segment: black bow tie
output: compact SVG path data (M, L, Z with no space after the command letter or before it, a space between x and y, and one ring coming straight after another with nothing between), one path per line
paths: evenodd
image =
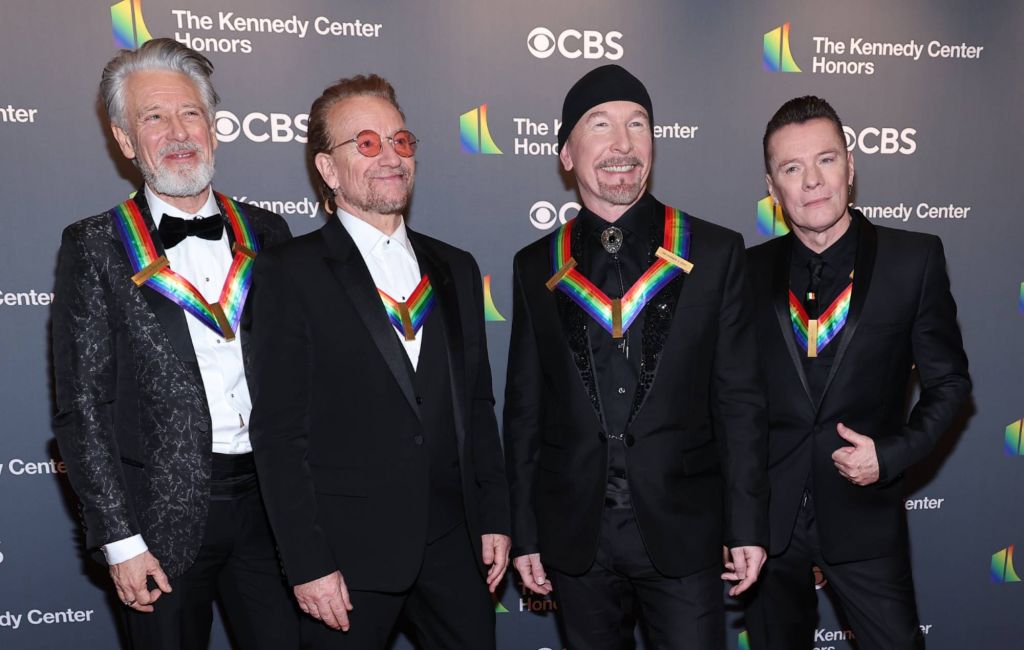
M222 237L223 229L223 219L219 214L204 218L188 220L170 216L165 214L162 218L158 229L161 240L165 249L171 249L189 236L195 236L210 240L218 240Z

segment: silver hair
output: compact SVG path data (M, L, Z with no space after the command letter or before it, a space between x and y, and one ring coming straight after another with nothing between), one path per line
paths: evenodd
M127 130L127 122L125 118L125 88L127 78L134 72L145 70L163 70L183 73L189 77L196 86L206 108L207 119L211 124L215 116L213 112L220 99L213 87L210 77L213 71L213 65L205 56L170 38L159 38L148 41L135 50L122 50L108 62L103 71L99 91L110 121L121 128Z

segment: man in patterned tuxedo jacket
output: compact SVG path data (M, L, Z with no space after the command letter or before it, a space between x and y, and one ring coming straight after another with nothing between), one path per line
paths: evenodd
M240 331L253 257L264 247L291 237L282 217L212 192L215 139L213 112L218 99L209 79L213 67L205 57L170 39L155 39L135 51L123 50L104 69L100 90L118 147L141 171L146 183L136 196L108 212L75 223L65 230L59 255L53 316L53 343L57 406L55 433L74 488L82 504L88 547L102 549L119 599L124 604L127 633L133 648L194 650L207 647L214 599L219 597L239 647L278 649L298 646L297 612L288 597L257 484L248 431L250 399L246 373L250 362L245 337Z
M724 606L720 579L723 546L728 548L726 579L735 580L734 596L756 580L767 546L764 403L757 380L750 300L745 289L743 239L732 232L664 205L646 192L652 157L651 99L641 82L619 66L608 65L589 72L567 93L559 135L560 157L565 169L574 173L583 206L576 220L519 252L514 262L514 310L505 409L506 458L513 509L513 560L526 587L541 594L552 590L545 570L551 570L568 648L592 650L632 647L636 619L643 619L649 642L656 648L708 650L724 648Z

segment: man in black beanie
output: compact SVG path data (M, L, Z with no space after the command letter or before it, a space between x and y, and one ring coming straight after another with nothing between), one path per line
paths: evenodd
M516 254L514 266L514 310L504 414L507 471L512 496L514 563L526 587L541 595L557 591L559 616L569 649L595 650L633 648L636 620L643 621L647 648L713 650L725 648L724 611L721 578L735 582L729 593L735 597L753 584L764 561L767 542L767 497L764 400L757 378L754 331L745 280L742 236L662 204L647 192L653 148L650 95L638 79L616 64L593 69L566 94L558 137L563 167L575 175L583 207L577 218Z

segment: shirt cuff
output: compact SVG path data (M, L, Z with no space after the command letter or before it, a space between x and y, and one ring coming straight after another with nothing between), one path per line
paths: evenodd
M104 545L101 548L108 565L118 564L124 562L137 556L149 550L141 535L138 534L133 536Z

